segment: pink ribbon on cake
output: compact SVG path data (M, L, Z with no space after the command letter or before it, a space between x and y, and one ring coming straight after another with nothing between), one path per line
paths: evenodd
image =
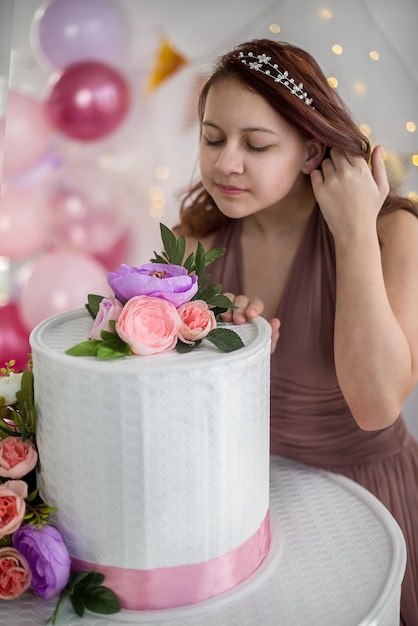
M155 610L190 605L206 600L233 588L250 576L259 566L267 554L270 543L270 524L269 511L258 531L245 542L233 550L219 557L201 563L145 570L128 569L91 563L72 557L72 567L74 571L86 571L93 568L105 576L104 584L116 593L124 609L135 610Z

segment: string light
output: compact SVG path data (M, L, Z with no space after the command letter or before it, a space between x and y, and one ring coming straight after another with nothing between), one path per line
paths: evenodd
M371 50L369 54L370 59L374 60L375 61L379 60L380 56L378 52L374 50Z
M269 25L269 31L276 34L280 32L281 31L281 27L278 24L274 23Z
M338 44L334 44L332 47L332 52L337 55L341 55L343 53L343 49L341 45Z
M406 130L411 133L415 132L416 130L416 125L414 122L410 121L408 121L405 126L406 126Z

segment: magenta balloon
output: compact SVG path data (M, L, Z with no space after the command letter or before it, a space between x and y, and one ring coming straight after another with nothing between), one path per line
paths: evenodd
M4 136L4 175L9 176L31 166L47 151L51 143L53 130L43 102L29 95L12 90L8 94Z
M114 5L106 0L53 0L36 13L31 26L31 36L33 52L42 65L46 63L53 67L61 69L71 64L88 59L109 62L115 64L126 59L128 36L126 19Z
M121 123L129 110L130 100L130 88L125 78L113 68L103 63L92 61L87 61L74 64L65 69L53 87L46 102L46 107L53 124L63 134L82 141L87 141L100 139L112 133Z
M19 309L22 322L27 329L31 331L41 321L56 314L77 308L84 307L89 293L108 295L110 291L107 281L107 273L105 269L99 262L85 254L68 251L58 251L45 253L36 259L32 266L32 271L27 281L22 285L19 295Z
M42 216L41 207L37 204L35 191L31 189L9 186L4 186L1 192L0 201L0 256L5 256L14 259L22 259L35 252L45 244L47 236L45 223Z
M28 364L28 355L31 351L29 341L29 334L21 322L19 316L19 312L16 304L12 302L6 305L0 306L0 367L4 367L5 363L13 359L17 362L14 367L16 372L26 368Z

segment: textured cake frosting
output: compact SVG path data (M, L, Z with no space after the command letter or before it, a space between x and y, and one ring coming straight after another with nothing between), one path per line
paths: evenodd
M197 602L238 584L256 569L268 552L269 466L269 403L270 325L262 318L234 327L246 346L231 353L222 353L207 341L187 355L173 351L147 357L132 357L109 361L66 355L64 350L89 337L93 319L82 309L56 316L40 324L31 334L37 415L37 439L41 462L38 485L43 499L57 508L55 520L76 566L82 569L91 564L106 567L106 585L113 578L122 580L121 573L168 573L175 579L199 579L199 567L226 568L229 559L242 572L225 578L225 583L210 590L204 579L189 596L180 590L151 598L134 586L143 587L145 579L134 579L114 590L122 597L123 607L137 610L173 606Z

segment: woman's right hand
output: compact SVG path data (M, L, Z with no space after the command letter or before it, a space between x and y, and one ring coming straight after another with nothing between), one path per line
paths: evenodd
M239 325L262 314L264 310L264 305L263 301L257 298L250 300L247 296L241 295L236 296L231 293L224 293L234 304L238 308L234 309L229 309L221 315L223 321ZM271 318L270 323L272 329L271 348L271 353L275 352L279 336L280 320L277 318Z

